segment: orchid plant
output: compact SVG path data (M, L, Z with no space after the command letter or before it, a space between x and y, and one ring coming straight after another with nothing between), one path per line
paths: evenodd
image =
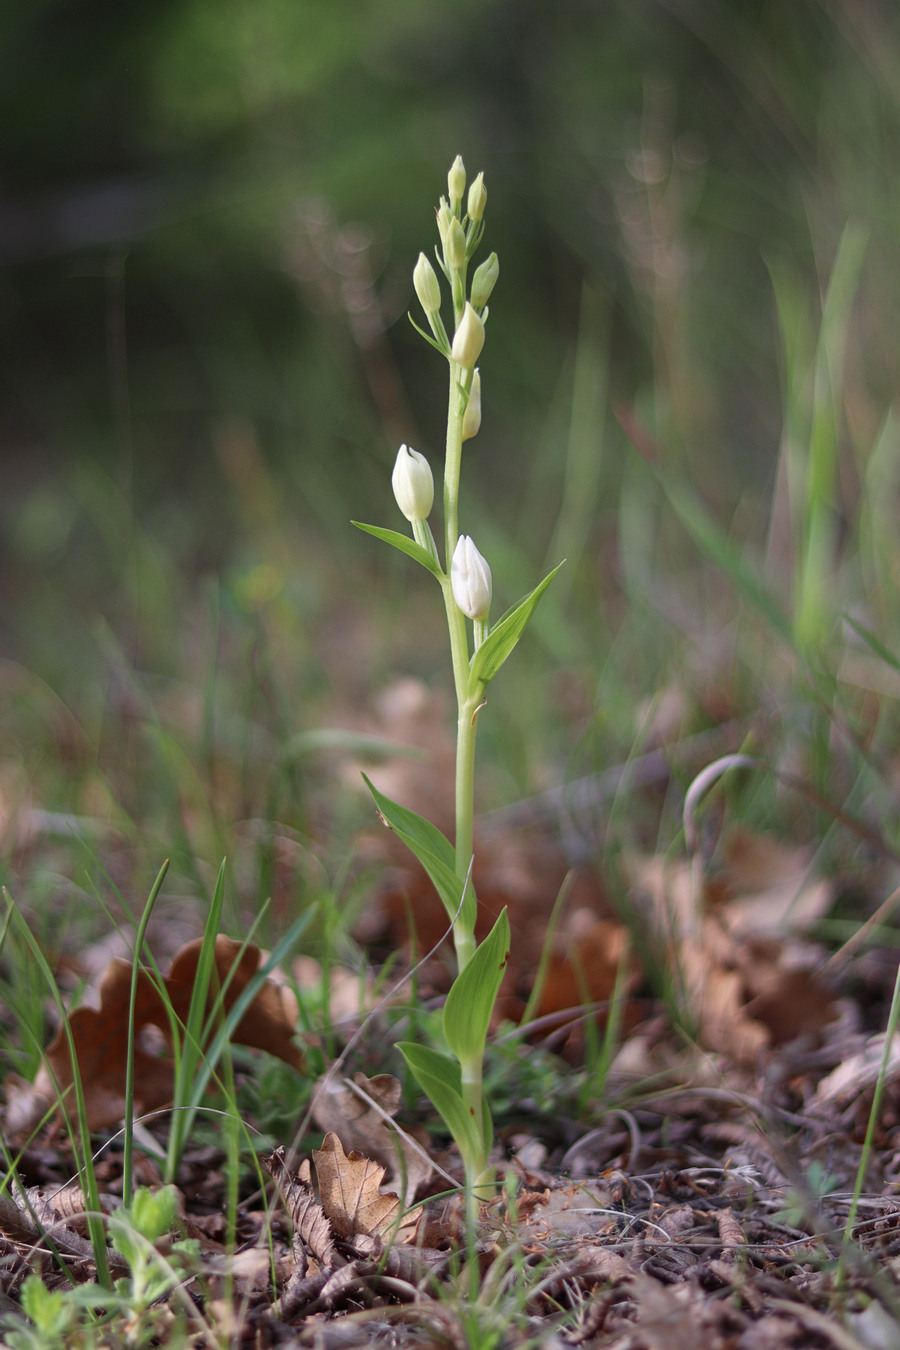
M481 422L481 380L477 363L484 347L489 301L499 275L498 255L490 253L467 282L468 268L483 236L487 192L481 172L466 190L466 170L458 155L448 174L448 197L441 197L437 212L439 243L434 252L452 301L452 339L441 317L443 294L437 271L422 252L413 272L413 284L431 335L410 318L415 329L449 364L449 396L443 482L443 555L428 524L434 502L434 479L427 458L403 444L399 450L391 477L395 499L413 535L357 522L358 527L399 549L428 570L440 586L446 612L458 715L455 778L455 837L452 844L431 822L384 796L366 779L381 817L401 837L426 869L447 911L452 928L458 972L443 1008L443 1036L450 1053L410 1042L399 1045L408 1066L445 1121L463 1158L469 1195L489 1190L494 1183L490 1160L494 1128L483 1090L482 1067L490 1020L509 955L510 927L505 908L480 946L475 937L477 901L472 881L476 733L488 686L517 643L556 569L545 577L536 588L492 625L489 619L492 597L492 570L469 536L459 532L459 490L463 442L477 435Z

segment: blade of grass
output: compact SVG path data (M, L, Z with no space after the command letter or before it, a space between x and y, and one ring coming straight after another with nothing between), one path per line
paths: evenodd
M74 1038L64 1004L49 964L14 900L4 886L2 893L12 912L13 917L45 981L51 997L57 1009L67 1041L71 1064L78 1126L77 1137L68 1112L64 1110L64 1118L73 1146L73 1156L80 1184L87 1203L87 1224L94 1257L98 1284L105 1288L112 1288L100 1198L96 1174L93 1163L86 1104ZM62 1093L59 1100L62 1107Z
M224 1017L195 1075L191 1100L194 1105L198 1102L211 1078L216 1064L244 1015L273 970L281 963L312 920L315 911L311 908L298 918L276 945ZM237 969L237 960L232 969Z
M836 494L844 360L852 305L857 292L868 242L868 229L853 220L845 226L826 293L814 365L813 400L801 535L803 542L796 588L795 634L800 649L821 645L827 638L833 619L833 580L836 561Z
M167 858L163 864L152 887L137 930L133 955L131 984L129 998L126 1064L123 1157L123 1206L130 1208L133 1196L133 1151L135 1014L142 951L149 922L169 866Z
M595 289L585 283L582 292L580 318L572 384L569 432L565 458L562 499L552 540L546 555L545 571L560 557L579 559L585 557L590 533L595 526L604 447L604 432L609 360L610 306ZM566 604L577 576L577 568L571 567L557 582L556 604L559 608Z
M560 887L546 926L537 968L525 1008L519 1020L522 1025L531 1023L542 996L551 957L553 953L553 941L567 903L574 887L575 879L575 871L570 871L565 877Z
M876 1083L865 1136L856 1175L852 1197L848 1212L842 1248L837 1270L838 1281L843 1281L861 1196L872 1151L882 1096L887 1082L893 1044L900 1020L900 966L898 966L885 1036L884 1049Z
M223 859L219 869L201 946L190 1005L182 1039L175 1038L175 1085L172 1122L168 1142L165 1181L174 1182L191 1116L181 1108L190 1105L196 1073L202 1056L202 1039L209 989L215 967L215 942L219 933L224 897L225 862Z

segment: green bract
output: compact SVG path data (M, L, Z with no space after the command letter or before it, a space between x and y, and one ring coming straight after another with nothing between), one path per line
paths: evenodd
M437 559L413 539L396 531L355 521L351 521L355 527L380 539L405 553L437 576L441 576L441 569Z
M478 685L486 686L504 663L517 643L550 581L563 564L561 563L546 576L532 592L509 611L493 626L489 634L473 656L470 668L469 689L474 693Z

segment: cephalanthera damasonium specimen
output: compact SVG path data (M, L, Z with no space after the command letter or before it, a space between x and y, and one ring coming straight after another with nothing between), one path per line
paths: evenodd
M493 1128L482 1086L482 1066L490 1019L509 954L510 928L505 909L481 945L475 939L476 898L471 881L472 864L476 733L488 685L517 643L553 574L491 626L489 619L493 585L491 568L470 537L459 532L458 505L463 442L478 435L482 418L482 384L478 362L485 347L489 300L500 276L496 252L479 264L468 285L467 270L482 238L488 193L481 172L466 191L466 170L458 155L447 176L448 197L441 197L436 214L439 244L435 249L437 271L425 253L420 253L413 271L413 286L431 335L411 319L418 332L449 364L449 395L443 477L443 547L439 548L429 523L434 501L434 480L426 457L405 445L399 448L391 478L396 503L411 527L412 536L379 526L359 526L405 553L428 570L441 588L447 620L458 714L455 783L455 838L452 843L432 824L369 786L382 817L413 851L427 871L446 908L452 926L458 970L442 1011L445 1049L404 1042L400 1047L414 1076L443 1117L463 1157L469 1196L489 1194L495 1181L490 1163ZM447 298L452 309L451 338L440 312Z

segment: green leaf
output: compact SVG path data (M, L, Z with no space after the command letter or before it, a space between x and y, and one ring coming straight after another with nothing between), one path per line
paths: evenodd
M487 938L481 943L468 963L455 980L446 998L443 1014L443 1031L449 1047L461 1062L480 1060L483 1054L490 1019L509 956L510 926L505 907Z
M505 614L491 629L486 639L475 653L470 663L469 692L474 693L478 685L486 686L503 664L517 643L550 581L563 564L559 563L539 584L531 593Z
M450 354L449 347L449 342L446 348L438 341L421 328L412 317L412 315L408 313L407 317L415 330L421 336L442 355L448 358Z
M375 526L355 521L350 521L355 527L386 542L417 561L439 579L443 574L439 564L435 558L413 538L394 530Z
M29 1275L25 1280L20 1293L21 1306L41 1337L46 1337L49 1342L60 1339L70 1331L75 1309L63 1290L48 1290L41 1279L34 1275Z
M134 1225L140 1234L150 1242L155 1242L174 1227L177 1216L176 1194L173 1186L166 1186L153 1191L146 1187L139 1187L135 1193L131 1212Z
M460 900L463 883L456 873L455 850L448 840L431 822L388 798L377 790L367 776L362 774L382 817L421 862L436 888L451 921L461 920L470 930L474 928L477 904L474 888L469 884L461 911Z
M447 1125L464 1158L480 1150L482 1142L479 1136L479 1128L484 1129L484 1121L476 1123L465 1106L462 1095L460 1066L447 1056L431 1048L414 1043L402 1042L398 1046L421 1089L425 1092Z

